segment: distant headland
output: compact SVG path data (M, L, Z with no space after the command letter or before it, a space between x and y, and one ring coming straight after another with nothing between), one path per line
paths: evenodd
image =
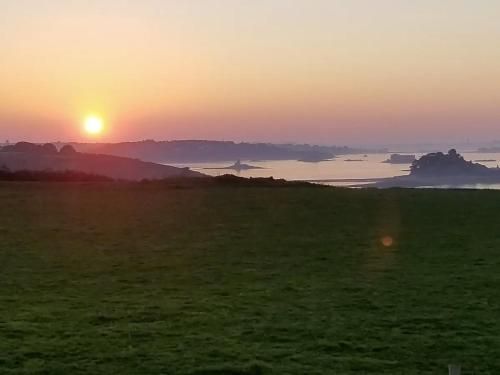
M13 145L8 145L0 148L0 168L13 172L22 171L50 171L54 172L73 171L94 175L98 175L116 179L129 180L160 179L170 177L201 177L205 175L186 168L179 168L123 157L108 155L89 154L79 152L71 145L65 145L59 148L50 143L41 145L25 142L20 142Z
M78 152L110 155L134 158L150 162L163 163L232 162L236 160L298 160L306 162L317 162L331 159L336 155L364 154L369 153L386 153L386 149L361 149L343 146L326 146L303 144L286 144L234 142L230 141L188 140L158 141L147 140L136 142L110 143L70 143ZM55 144L59 148L67 143Z

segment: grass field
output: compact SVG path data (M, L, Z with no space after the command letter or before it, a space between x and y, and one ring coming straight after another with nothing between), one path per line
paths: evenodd
M478 191L390 190L383 191L322 188L215 188L165 189L158 185L21 183L0 183L0 374L345 374L368 373L407 374L446 374L448 363L459 363L476 374L500 373L500 192ZM392 246L382 246L381 239L387 235L394 239Z

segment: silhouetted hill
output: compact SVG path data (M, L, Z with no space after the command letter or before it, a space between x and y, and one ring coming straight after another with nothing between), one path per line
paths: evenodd
M74 171L105 176L115 179L133 180L154 179L183 176L188 177L200 177L205 175L192 171L187 168L180 168L147 162L129 158L105 155L78 153L71 146L63 147L59 153L56 147L50 144L41 146L23 142L15 145L5 147L0 150L0 167L7 168L12 171L28 170L33 171Z
M284 144L254 143L238 143L226 141L185 140L175 141L164 141L160 142L149 140L148 141L107 144L96 144L72 143L76 150L82 152L104 154L136 158L147 161L163 163L215 162L241 160L305 160L312 157L323 160L329 159L338 154L365 153L366 150L358 150L346 147Z

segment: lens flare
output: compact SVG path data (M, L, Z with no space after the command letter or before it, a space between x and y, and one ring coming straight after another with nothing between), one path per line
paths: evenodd
M394 239L390 236L385 236L381 238L381 244L385 247L391 247L394 243Z

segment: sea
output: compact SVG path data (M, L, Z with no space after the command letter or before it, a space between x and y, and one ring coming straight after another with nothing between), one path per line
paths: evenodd
M193 170L213 176L231 174L243 177L273 177L277 179L283 179L297 181L309 181L328 185L349 187L372 183L381 178L400 176L409 174L410 164L392 164L382 162L389 158L390 154L376 153L378 154L360 154L340 155L331 160L316 162L305 162L290 160L269 161L241 160L242 163L261 168L257 169L244 170L239 172L229 169L219 169L230 166L234 162L170 164L179 167L188 167ZM500 153L460 152L465 159L494 168L500 165ZM451 186L447 185L437 186L439 188L500 189L500 184L472 184L468 185ZM424 154L415 154L417 158Z

